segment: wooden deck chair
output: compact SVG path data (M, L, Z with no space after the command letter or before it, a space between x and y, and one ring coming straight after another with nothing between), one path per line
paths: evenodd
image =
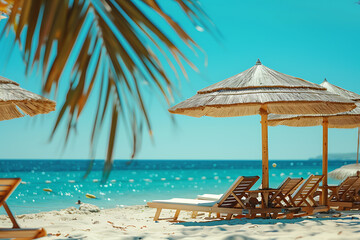
M315 193L317 190L321 181L322 181L323 177L322 175L310 175L306 181L302 184L298 190L289 197L290 201L292 205L292 208L286 209L284 216L288 218L298 217L310 215L317 212L323 212L329 210L329 206L320 206L318 202L314 198Z
M329 186L327 187L332 193L330 197L328 202L329 206L338 208L338 210L345 210L356 209L360 208L360 204L359 200L360 196L359 192L360 188L360 178L357 176L347 177L339 186Z
M244 201L248 196L246 192L256 183L259 178L258 176L253 176L249 177L238 177L227 191L223 195L218 201L201 200L197 199L192 199L176 198L168 200L155 200L146 204L150 207L157 209L154 219L154 221L160 220L159 219L162 209L172 209L176 210L175 215L172 220L176 221L179 215L181 210L197 212L205 212L222 213L226 213L227 215L226 219L231 219L233 214L242 214L242 209L247 208L246 203Z
M341 200L347 201L346 200L350 201L359 200L360 192L359 194L360 186L360 179L358 176L358 178L348 189L343 195Z
M19 238L20 239L32 239L41 237L46 236L46 232L43 228L33 229L21 229L16 220L14 216L6 203L6 201L19 184L20 184L21 180L20 178L0 178L0 207L3 206L13 225L13 229L5 228L0 228L0 239L6 238L13 239Z
M293 178L287 177L280 185L277 190L275 190L273 194L270 197L269 202L271 207L291 207L290 199L289 198L296 190L302 183L304 181L303 178Z
M244 210L243 212L248 214L249 218L254 218L257 214L261 214L263 216L270 215L271 218L288 218L299 217L308 215L312 214L316 212L328 211L330 207L326 206L320 206L314 199L314 195L319 185L323 178L323 176L314 175L310 175L308 179L305 181L302 180L303 183L300 187L296 187L289 191L289 193L293 192L292 194L288 194L287 206L275 207L264 208L264 207L249 209ZM290 180L285 180L284 183L285 185Z
M329 198L327 199L330 201L336 201L349 200L350 197L355 193L355 189L357 184L354 186L355 188L351 188L359 178L359 177L356 176L352 176L347 178L338 186L330 186L326 187L331 191L331 194Z
M310 175L309 177L298 190L290 197L290 201L291 201L293 207L316 207L320 205L314 200L314 194L319 186L320 182L322 181L323 177L322 175Z

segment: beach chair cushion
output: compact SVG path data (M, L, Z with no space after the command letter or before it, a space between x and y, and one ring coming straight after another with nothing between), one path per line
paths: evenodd
M199 195L198 194L197 199L202 200L209 200L216 201L220 199L223 195L224 194L201 194L203 195Z
M173 199L163 200L154 200L153 203L160 203L173 204L188 205L201 206L205 206L210 207L217 203L217 201L205 200L194 199L178 198L171 198Z

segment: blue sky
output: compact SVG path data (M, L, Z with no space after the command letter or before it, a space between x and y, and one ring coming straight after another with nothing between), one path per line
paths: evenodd
M321 83L325 77L332 83L349 90L360 93L360 7L354 0L332 1L313 0L295 1L271 0L231 0L223 1L207 0L200 3L220 31L223 36L217 41L207 33L196 31L180 12L175 17L193 37L207 54L208 63L205 67L205 57L200 51L196 57L190 50L183 48L192 61L199 67L199 73L187 68L190 81L180 78L180 86L181 97L176 98L174 104L192 96L200 89L241 72L253 66L259 57L266 67L316 83ZM261 143L260 116L228 118L195 118L184 116L176 116L176 125L170 120L166 104L158 101L149 91L146 96L150 112L154 135L153 141L146 134L137 159L261 159ZM60 159L85 159L89 157L89 133L93 122L86 120L93 117L94 97L86 107L84 114L80 119L76 135L71 138L68 146L64 150L62 138L65 136L60 131L52 142L48 141L57 112L32 118L28 117L0 122L0 133L1 158ZM269 159L305 159L322 154L322 130L320 126L305 128L275 127L269 128ZM22 87L37 93L41 93L41 76L35 72L27 76L24 72L24 67L17 44L10 55L6 54L13 38L4 37L0 42L0 75L18 82ZM329 153L344 153L356 151L357 130L353 129L329 129ZM114 158L127 159L130 155L129 145L126 137L119 137ZM99 139L97 158L104 158L107 145L105 132ZM61 91L57 99L59 109L64 97ZM170 11L179 12L170 5ZM167 31L171 37L175 37L172 31ZM164 26L163 22L158 22L159 26ZM64 87L69 82L63 81Z

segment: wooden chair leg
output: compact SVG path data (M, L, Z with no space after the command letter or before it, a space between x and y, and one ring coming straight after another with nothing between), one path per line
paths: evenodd
M314 209L309 209L311 210L306 211L307 215L312 215L314 213Z
M193 211L191 217L192 218L194 219L194 217L195 219L198 213L197 211Z
M299 205L303 202L302 201L298 204L296 203L292 197L292 196L289 195L288 198L291 206L297 206L295 207L299 206L301 206Z
M154 222L155 221L159 220L160 214L162 210L161 208L158 208L156 211L154 218Z
M309 196L309 198L315 207L319 206L317 202L316 202L312 196ZM320 202L321 202L321 201L320 200Z
M13 228L20 228L20 227L17 222L15 218L9 208L6 202L3 202L3 206L8 215L10 219L13 224Z
M256 216L256 214L246 214L246 216L245 214L246 218L250 219L254 219Z
M36 235L34 239L37 238L39 238L47 236L47 232L43 229L41 229L39 233Z
M220 213L215 213L217 214L217 218L220 218L221 217Z
M282 200L285 204L286 207L290 207L291 205L288 200L284 197L283 196Z
M308 206L306 207L312 207L312 206L307 199L306 195L305 197L302 197L302 203L304 203ZM299 206L301 205L300 203Z
M233 215L234 214L229 214L231 213L227 214L226 219L227 220L231 220L231 219Z
M177 220L180 213L180 210L176 210L173 220L176 221Z

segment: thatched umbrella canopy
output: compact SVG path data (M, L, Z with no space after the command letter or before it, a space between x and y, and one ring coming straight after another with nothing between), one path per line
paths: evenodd
M330 92L334 93L348 99L355 101L356 106L357 107L349 111L340 113L332 114L324 114L290 115L281 115L271 114L269 117L269 125L272 126L283 125L296 127L317 126L322 125L326 117L329 128L354 128L360 126L360 95L350 91L341 88L330 83L325 79L320 85L326 88Z
M351 100L356 101L356 108L352 110L345 112L334 114L322 114L300 115L277 115L273 114L269 116L269 125L272 126L283 125L297 127L314 126L323 125L323 173L324 177L323 184L325 187L327 184L328 160L328 128L351 128L360 127L360 95L350 91L341 88L329 83L326 79L320 85L326 88L330 92L334 93L338 95ZM356 175L357 170L353 169L354 175ZM345 172L350 174L347 167ZM339 176L343 177L343 172ZM323 195L327 194L325 190Z
M340 180L342 180L350 176L357 176L360 171L360 164L358 163L354 164L351 164L345 165L337 169L336 169L329 173L329 177Z
M48 113L55 110L56 103L53 101L41 96L26 90L20 87L19 84L6 78L0 76L0 121L23 117L24 115L28 115L33 116L39 114L43 114Z
M265 66L258 60L253 67L241 73L198 91L196 95L180 103L169 109L170 113L181 114L196 117L206 116L217 117L231 117L261 114L262 134L262 157L263 165L262 188L269 188L268 161L268 143L267 118L269 113L286 114L325 114L336 113L353 109L356 105L349 100L332 93L328 92L325 88L313 83L275 71Z

